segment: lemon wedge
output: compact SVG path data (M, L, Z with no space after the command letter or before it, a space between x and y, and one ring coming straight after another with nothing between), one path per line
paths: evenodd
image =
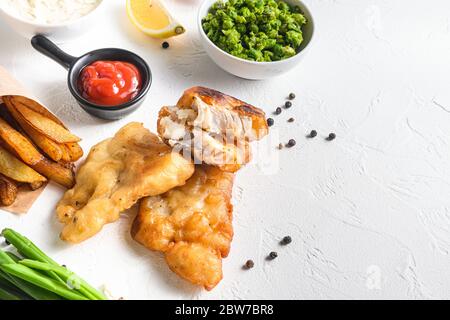
M136 27L146 34L153 37L160 38L166 38L178 35L184 33L185 29L168 11L160 0L127 0L127 6L126 6L128 17Z

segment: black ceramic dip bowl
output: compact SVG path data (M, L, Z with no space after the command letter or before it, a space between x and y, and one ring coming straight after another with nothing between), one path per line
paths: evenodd
M142 104L151 85L152 79L151 71L147 63L139 56L127 50L115 48L107 48L95 50L87 53L79 57L74 57L64 52L46 37L41 35L36 35L31 40L31 44L35 49L58 63L68 70L68 85L70 92L84 110L92 115L103 119L112 120L120 119L133 112ZM113 106L98 105L88 100L82 96L78 88L78 81L81 73L84 68L94 62L103 60L110 61L119 61L131 63L140 71L141 83L138 93L129 101L125 103Z

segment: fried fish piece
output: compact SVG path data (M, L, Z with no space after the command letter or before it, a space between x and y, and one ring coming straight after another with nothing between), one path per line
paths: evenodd
M183 96L179 100L176 106L165 106L159 111L158 126L158 133L168 144L187 153L197 160L207 164L214 165L225 171L234 172L251 160L251 151L248 143L260 139L269 133L264 111L235 98L212 89L201 87L192 87L184 92Z
M121 212L129 208L143 197L161 194L177 186L183 185L192 175L194 171L194 166L190 159L185 159L178 153L174 153L171 148L162 142L159 137L143 127L141 123L133 122L120 129L114 137L99 143L92 148L85 162L80 168L76 176L76 184L74 188L67 191L57 206L57 214L59 221L65 224L60 236L63 240L74 243L83 241L99 232L104 225L116 221L119 217Z
M197 165L193 176L182 186L173 189L161 195L144 198L140 204L140 210L132 225L131 235L139 243L152 250L164 252L167 263L171 270L183 278L195 284L203 286L208 290L212 289L222 280L222 259L228 255L233 235L231 195L234 177L233 173L222 171L216 167L205 165Z

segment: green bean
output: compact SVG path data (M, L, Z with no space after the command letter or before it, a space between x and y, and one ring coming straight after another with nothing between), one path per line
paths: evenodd
M50 258L31 241L17 232L8 228L4 228L1 234L9 242L22 254L27 258L49 263L56 265L59 265L55 261Z
M31 297L12 284L12 283L5 279L4 277L0 276L0 289L3 290L3 293L8 293L21 300L28 300L32 299Z
M30 268L43 271L53 271L64 280L67 282L71 281L79 285L79 288L75 288L81 293L91 300L106 300L106 297L97 290L88 284L88 283L73 272L64 267L52 265L47 263L37 261L28 259L25 259L18 262Z
M21 297L16 293L1 287L0 285L0 300L23 300L22 297Z
M15 261L5 252L1 250L0 251L0 264L15 263Z
M17 256L13 253L0 250L0 284L2 283L10 288L23 291L23 295L27 294L33 298L39 300L53 300L65 298L71 300L106 300L105 296L71 271L59 265L35 245L28 239L12 229L4 229L1 234L9 242L14 246L22 257ZM71 281L77 288L68 288Z
M4 228L1 234L4 238L15 247L20 254L27 258L49 263L51 264L58 265L55 261L50 258L31 241L17 232L8 228ZM63 284L66 284L61 278L52 271L47 271L49 276Z
M31 283L37 286L50 291L63 297L70 300L87 300L87 298L81 295L75 291L69 289L64 285L52 279L48 278L36 271L25 266L21 264L13 263L7 264L0 264L0 269L4 272L14 276Z
M8 281L2 277L0 275L0 287L7 291L9 291L9 292L13 290L16 290L14 286Z
M8 274L7 274L0 270L0 277L8 281L18 289L22 291L31 297L36 300L62 300L62 298L54 293L32 284L26 281Z
M6 253L13 261L14 259L14 262L18 263L21 259L17 256L14 254L10 252L6 251Z
M37 300L61 300L61 297L52 292L48 291L19 278L4 272L0 270L0 278L7 281L18 289L22 291ZM0 265L7 264L14 264L15 260L10 256L12 255L8 253L0 250Z
M6 287L5 286L11 285L9 282L0 275L0 286Z

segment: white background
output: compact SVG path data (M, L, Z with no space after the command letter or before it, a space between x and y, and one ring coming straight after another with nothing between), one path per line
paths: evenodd
M261 107L269 114L282 103L289 92L295 92L297 97L292 108L275 117L274 131L261 145L272 154L263 166L250 165L239 172L234 187L234 238L230 255L224 262L224 280L210 293L180 279L167 268L161 254L148 251L134 242L128 234L135 210L125 213L117 223L106 226L100 234L80 245L70 246L57 239L61 227L55 218L54 209L64 190L53 184L48 187L27 215L19 216L0 211L0 227L14 227L33 240L60 263L66 264L97 286L104 284L116 295L130 299L227 298L277 299L428 298L450 298L450 2L446 0L306 0L317 22L316 41L301 65L288 74L268 81L246 81L227 74L214 64L202 50L195 24L197 0L174 0L166 2L188 30L187 34L170 40L170 50L160 49L161 41L149 38L137 31L127 19L123 1L107 0L108 7L103 19L89 34L61 47L75 56L100 47L122 47L136 52L147 60L153 71L154 81L145 104L134 114L118 122L104 122L93 118L79 109L66 87L66 70L33 50L27 41L0 23L0 63L34 93L77 134L84 138L82 144L86 152L95 143L110 136L124 124L137 119L154 131L160 106L174 103L186 88L195 85L209 86ZM278 151L275 146L292 138L298 140L295 148ZM240 267L249 257L255 261L255 268L248 272ZM292 245L281 247L277 242L285 235L292 235ZM278 259L269 262L264 259L271 250L279 251ZM328 132L336 132L338 138L332 142L323 141ZM320 132L316 139L304 138L312 128ZM297 120L293 123L286 123L291 116ZM273 164L267 171L267 162Z

